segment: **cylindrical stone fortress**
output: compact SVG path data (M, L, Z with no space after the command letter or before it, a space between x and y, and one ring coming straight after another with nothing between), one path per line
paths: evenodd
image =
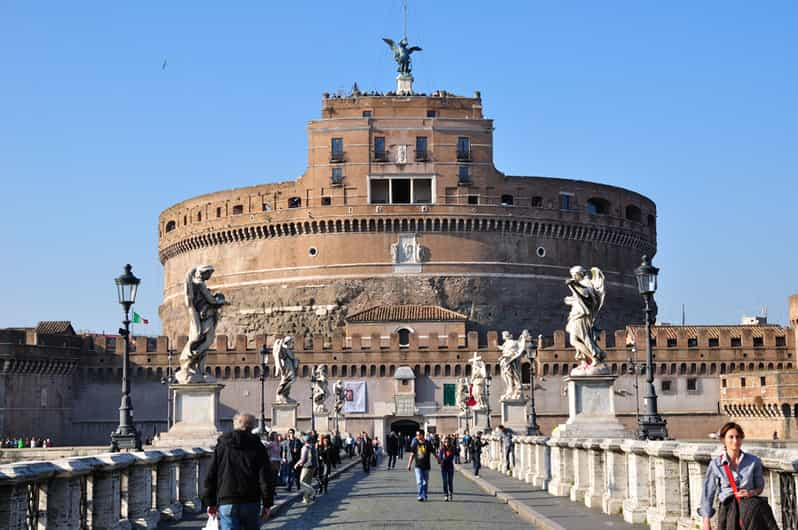
M439 305L467 315L471 329L529 329L534 335L564 328L567 311L562 299L568 294L564 284L570 265L598 266L607 274L607 299L597 325L611 331L640 320L641 304L633 273L643 254L656 253L656 206L650 199L626 189L578 180L504 175L493 166L492 121L483 117L481 95L470 98L438 93L426 96L360 95L322 98L322 116L308 125L308 169L297 180L217 192L188 199L163 211L159 220L159 255L165 270L164 300L159 311L166 336L186 335L188 324L182 296L186 273L193 267L210 263L217 270L208 285L224 293L228 301L217 334L330 334L351 314L375 305L409 304Z

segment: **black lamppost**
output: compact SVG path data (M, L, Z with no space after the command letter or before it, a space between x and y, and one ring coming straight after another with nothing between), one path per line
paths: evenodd
M170 387L175 381L172 371L172 362L176 350L169 348L167 351L168 366L166 376L160 379L161 384L165 385L167 389L167 432L171 427L173 422L172 415L173 411L172 400L172 392Z
M651 325L655 318L655 309L653 303L653 296L657 288L657 279L659 268L653 267L648 256L644 255L642 263L635 271L639 293L643 296L645 303L646 371L646 388L644 398L644 409L643 414L639 419L639 438L650 440L663 440L668 438L665 420L657 413L657 398L653 382L654 378L653 358L651 348Z
M490 390L492 378L489 372L485 379L486 387L485 385L486 393L486 397L485 401L486 407L486 423L487 429L490 433L491 428L490 417L491 412L490 407Z
M529 415L527 427L527 435L534 435L536 436L540 434L539 426L537 422L535 400L535 381L536 369L535 365L537 356L537 350L542 344L543 335L539 335L534 349L530 348L526 349L526 354L529 361L529 380L530 398Z
M265 374L268 362L268 349L265 344L261 346L260 354L261 358L260 377L259 376L260 384L260 412L259 427L261 438L264 435L266 426L265 411Z
M317 382L315 366L311 372L310 379L310 398L311 404L311 432L315 432L315 422L314 399L314 395L315 383Z
M124 311L123 328L119 328L119 333L124 339L124 346L122 380L122 391L121 404L119 409L120 415L119 425L111 435L111 452L117 452L121 449L130 449L141 450L141 443L140 436L133 423L133 408L130 393L130 386L128 378L129 364L129 331L130 321L129 316L130 308L134 304L140 279L133 275L131 265L127 264L124 268L124 273L115 280L118 292L118 300Z
M639 373L637 359L637 353L636 344L632 342L631 351L628 361L627 373L634 376L633 384L635 391L635 399L636 421L639 425L640 421L639 400Z

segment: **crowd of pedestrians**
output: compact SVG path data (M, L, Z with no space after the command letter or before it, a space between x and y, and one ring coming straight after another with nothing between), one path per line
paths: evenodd
M51 438L32 436L28 437L24 436L6 436L4 437L0 437L0 447L5 448L47 448L53 446Z

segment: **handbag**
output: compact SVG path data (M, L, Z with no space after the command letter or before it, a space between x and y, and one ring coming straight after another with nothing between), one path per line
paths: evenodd
M738 508L738 520L740 528L744 528L742 518L742 513L740 507L740 503L739 499L737 495L738 489L734 478L729 466L728 462L722 464L728 479L733 492L734 498Z
M203 530L220 530L219 520L217 516L211 516L209 515L208 519L205 525Z

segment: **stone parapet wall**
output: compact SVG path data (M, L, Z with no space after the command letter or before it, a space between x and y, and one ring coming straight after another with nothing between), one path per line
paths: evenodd
M654 530L685 530L701 527L702 518L698 514L702 485L710 459L718 457L722 449L719 444L696 443L675 441L641 441L629 439L552 439L542 436L514 436L512 476L536 489L543 489L553 495L570 497L572 501L599 508L605 513L618 516L630 523L647 524ZM778 448L746 444L745 450L761 458L764 465L765 488L762 495L767 497L780 528L794 529L798 523L795 500L798 489L798 448ZM483 451L483 465L497 471L506 470L506 462L500 435L488 435L488 445Z
M0 528L11 530L25 530L29 528L74 530L80 528L128 529L132 528L155 529L160 520L180 520L184 510L197 511L201 508L198 499L212 453L209 449L194 448L189 449L160 450L126 453L109 453L77 458L0 465Z

